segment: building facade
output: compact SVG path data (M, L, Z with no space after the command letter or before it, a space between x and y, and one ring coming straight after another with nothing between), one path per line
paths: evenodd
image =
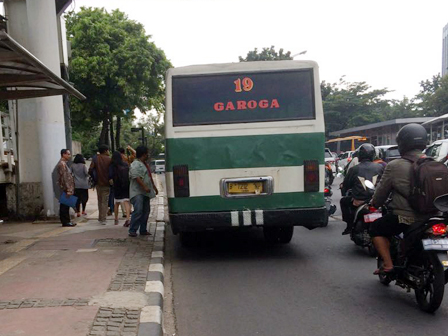
M433 119L428 117L421 117L417 118L403 118L390 120L347 129L331 132L329 137L340 138L355 136L363 137L368 142L376 146L387 145L396 145L396 135L400 128L409 123L415 123L422 124ZM341 151L348 150L346 144L342 143L339 146ZM340 150L335 149L334 149L336 152ZM429 129L429 126L424 125ZM332 146L336 146L334 143Z

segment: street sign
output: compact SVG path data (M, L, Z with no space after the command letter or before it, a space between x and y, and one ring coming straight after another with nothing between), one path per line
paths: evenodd
M138 132L142 130L142 128L131 128L131 132Z

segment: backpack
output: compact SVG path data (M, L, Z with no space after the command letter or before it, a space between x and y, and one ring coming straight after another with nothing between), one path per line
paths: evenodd
M433 202L439 195L448 194L448 168L443 163L435 161L433 158L423 157L415 161L405 158L412 163L411 190L408 200L410 205L416 212L426 214L433 213L438 211Z

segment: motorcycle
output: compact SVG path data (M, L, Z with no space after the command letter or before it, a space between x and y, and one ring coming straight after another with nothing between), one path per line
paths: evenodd
M444 292L444 287L448 280L448 239L447 235L448 213L448 193L435 199L434 204L438 210L444 214L440 217L435 217L430 219L422 225L415 224L410 227L404 239L402 235L390 238L391 254L394 265L393 272L380 272L379 279L382 284L387 285L392 281L397 285L405 289L410 292L413 288L419 308L425 312L432 313L436 311L442 303ZM381 258L377 258L377 263L379 270L383 266L383 262Z
M371 257L377 257L377 252L375 247L373 244L369 231L370 223L374 222L377 219L382 217L381 211L375 208L368 204L370 202L366 201L361 204L359 204L355 213L353 226L350 235L351 240L357 245L368 249L368 252ZM372 197L375 188L372 182L366 179L365 183L367 188L371 193ZM354 204L356 206L356 199Z
M381 211L373 207L368 204L364 204L359 206L356 212L355 219L352 230L350 234L350 238L356 245L367 248L368 252L371 257L377 257L377 252L375 247L373 244L369 231L370 223L374 222L377 219L382 217Z
M335 213L337 208L336 209L336 205L332 204L331 197L333 194L332 190L330 185L327 185L324 189L325 204L326 210L326 216L325 221L323 225L324 227L328 225L329 219L329 217Z
M331 164L327 162L326 164L325 162L325 185L330 186L333 184L334 179L334 175L332 169Z

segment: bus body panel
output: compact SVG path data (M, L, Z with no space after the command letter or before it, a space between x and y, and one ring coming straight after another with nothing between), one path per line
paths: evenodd
M309 61L276 61L274 62L257 62L184 67L169 70L167 76L167 111L165 120L166 134L166 180L169 211L173 232L191 231L245 226L298 225L311 229L323 225L325 213L323 190L324 186L324 126L317 63ZM259 122L240 122L173 126L173 104L172 90L173 76L186 76L233 73L242 76L246 73L261 71L313 69L313 88L314 115L312 119L263 121ZM268 195L256 195L232 198L223 195L222 184L223 179L267 177L272 178L272 193ZM173 167L182 165L188 168L189 192L188 197L175 197L174 186ZM319 174L318 189L314 192L305 192L304 184L304 163L307 159L317 161Z

